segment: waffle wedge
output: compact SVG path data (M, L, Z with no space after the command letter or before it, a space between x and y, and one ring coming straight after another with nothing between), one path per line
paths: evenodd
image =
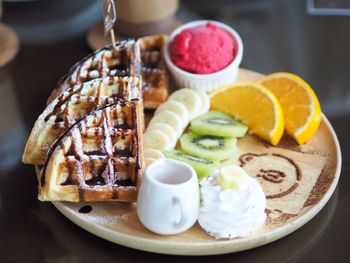
M48 100L49 103L71 86L83 83L90 80L107 76L134 76L138 77L142 76L144 103L144 107L150 109L155 109L167 99L169 86L169 77L162 54L166 39L165 35L156 35L141 38L135 42L134 40L120 41L114 49L112 46L107 46L86 57L81 61L72 67L66 76L61 79L57 86L52 92Z
M37 120L27 142L22 159L24 163L39 165L43 165L47 157L50 148L57 139L61 135L65 132L77 121L90 113L107 105L116 103L120 100L126 101L140 98L141 81L135 77L106 77L101 79L97 79L81 84L76 85L67 89L51 102ZM140 120L143 120L142 115Z
M39 176L39 199L43 201L69 201L73 202L106 201L120 201L131 202L136 201L138 188L142 174L143 162L140 123L140 116L142 109L139 101L124 102L120 101L118 103L93 112L74 124L70 129L59 138L52 148Z
M140 47L141 53L141 72L143 83L143 89L144 107L150 109L156 109L161 103L165 102L168 96L169 82L169 77L163 57L163 49L165 45L166 39L166 35L156 35L154 36L150 36L144 37L139 39L137 43Z
M122 76L120 77L129 76L140 76L140 51L139 47L134 40L126 40L117 42L117 44L114 48L110 45L98 50L84 58L73 66L66 75L59 82L56 88L52 92L48 100L48 104L52 101L67 89L72 86L79 84L98 78L109 76Z

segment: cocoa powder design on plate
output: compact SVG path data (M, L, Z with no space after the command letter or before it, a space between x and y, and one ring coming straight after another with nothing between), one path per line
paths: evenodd
M291 187L284 191L276 194L266 196L267 199L271 199L280 198L289 194L296 190L299 185L298 181L301 181L302 177L302 173L300 168L298 164L291 158L281 154L276 153L269 154L275 157L281 158L285 160L291 164L295 169L296 176L296 181ZM279 183L283 183L285 177L288 177L284 171L280 171L275 169L265 169L261 168L256 176L262 178L268 182L277 184ZM239 159L241 167L245 167L246 163L257 157L269 155L268 153L257 154L253 153L247 153L242 155L241 155Z

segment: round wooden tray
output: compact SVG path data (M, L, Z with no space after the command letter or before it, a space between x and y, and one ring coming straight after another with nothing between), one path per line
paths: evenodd
M261 173L261 169L270 169L284 174L284 181L277 185L264 180L263 177L257 177L261 184L268 199L267 204L267 219L265 225L248 237L229 240L216 240L210 237L196 224L189 230L181 234L172 236L161 236L153 233L144 228L137 217L135 204L126 204L113 202L95 203L81 203L53 202L54 206L64 215L79 226L95 235L115 243L135 249L165 254L190 255L211 255L228 253L250 249L272 242L289 234L301 227L310 220L325 206L335 189L340 175L341 163L341 154L339 144L335 132L327 119L323 114L321 126L311 141L301 147L286 135L277 146L272 146L254 136L246 136L238 141L238 158L228 161L239 164L252 176ZM253 81L261 77L261 74L241 69L239 73L239 80L249 80Z

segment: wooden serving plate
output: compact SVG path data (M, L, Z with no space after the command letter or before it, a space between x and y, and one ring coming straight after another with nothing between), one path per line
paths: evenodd
M272 242L289 234L301 227L310 220L325 206L335 189L340 175L341 163L341 154L339 144L335 133L327 118L323 115L320 127L312 140L303 145L299 146L290 138L285 136L277 146L271 146L255 136L248 135L238 141L238 154L237 158L227 161L239 164L252 176L257 178L261 184L267 197L267 219L265 225L248 237L229 240L216 240L207 235L197 223L190 229L182 234L171 236L162 236L153 233L144 228L138 219L135 204L126 204L113 202L95 203L81 203L53 202L54 206L64 215L79 226L95 235L115 243L135 249L165 254L190 255L209 255L229 253L254 248ZM248 70L240 69L238 79L252 81L259 79L262 75ZM278 183L270 181L276 176L280 179Z

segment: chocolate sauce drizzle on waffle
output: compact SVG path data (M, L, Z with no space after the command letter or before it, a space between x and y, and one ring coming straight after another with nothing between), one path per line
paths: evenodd
M162 82L166 76L165 67L162 57L162 53L161 46L150 46L152 47L147 47L141 50L141 62L142 66L141 71L143 82L143 89L157 88L161 86L159 82Z
M57 98L53 103L56 103L51 112L48 112L43 121L47 123L52 117L54 122L52 127L55 132L57 137L60 135L77 121L91 112L109 105L118 103L122 106L124 100L129 100L131 97L140 93L138 83L140 82L135 78L130 78L126 77L122 78L114 77L107 77L102 79L98 79L82 84L71 87ZM49 145L53 143L53 142L46 141L45 143ZM124 124L119 128L127 128ZM117 85L112 90L112 85ZM109 91L108 95L104 94ZM90 95L86 95L87 92Z
M138 40L127 40L118 42L116 47L110 45L96 51L92 54L87 56L71 68L67 75L61 79L49 98L48 103L71 86L79 84L98 78L109 76L131 76L142 77L142 87L144 94L145 108L154 108L161 103L165 101L168 95L169 77L162 54L163 49L166 39L162 34L157 36L145 37Z
M134 76L138 74L139 52L136 45L134 40L131 39L127 40L119 41L115 47L109 45L87 56L80 62L73 66L72 70L70 71L64 79L64 82L68 80L70 84L78 84L83 82L89 79L93 79L101 77L110 76ZM84 70L88 71L85 78L84 76ZM77 74L72 74L73 72L77 72Z
M98 78L120 76L118 77L131 76L140 76L140 52L139 48L136 44L135 40L130 39L117 42L116 46L109 45L103 48L98 50L82 59L82 60L74 65L67 74L59 82L56 88L50 97L48 102L52 101L56 96L72 86L86 82Z
M131 102L121 101L114 105L111 105L96 111L87 116L75 124L65 133L60 137L50 152L46 163L41 175L41 187L45 187L45 175L49 163L53 157L63 154L64 158L63 166L57 166L60 170L56 171L58 175L65 174L65 168L68 175L64 180L59 179L61 187L65 187L78 186L79 197L79 201L86 201L86 196L92 191L109 191L112 199L118 199L118 189L128 187L136 187L139 173L141 168L139 149L139 128L135 118L138 105L138 102Z

